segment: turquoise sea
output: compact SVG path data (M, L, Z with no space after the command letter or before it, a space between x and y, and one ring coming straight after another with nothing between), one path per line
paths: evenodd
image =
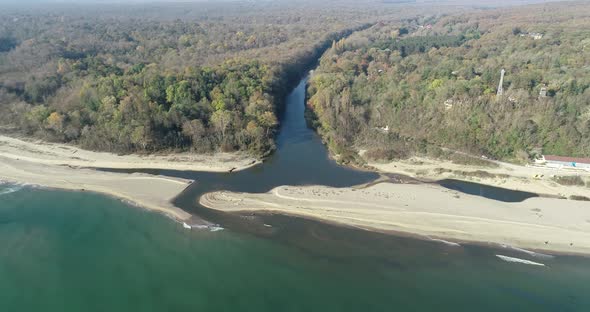
M268 219L283 233L272 238L263 238L231 231L185 230L179 224L158 214L145 211L105 196L89 193L67 192L4 184L0 188L0 311L326 311L590 311L590 261L576 257L533 258L548 265L543 267L503 262L493 255L499 252L530 259L528 255L512 251L470 246L455 247L442 244L361 232L291 218L275 217Z

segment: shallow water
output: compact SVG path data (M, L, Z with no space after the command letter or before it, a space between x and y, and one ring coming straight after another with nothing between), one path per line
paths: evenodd
M207 229L190 231L160 215L129 206L117 200L90 193L56 191L11 185L0 185L0 311L374 311L590 311L590 260L573 257L545 257L511 249L458 246L449 243L391 236L339 227L291 217L249 214L237 215L215 212L196 205L196 199L204 192L219 189L254 192L264 192L278 185L324 184L338 187L370 182L378 175L340 167L330 160L319 138L305 126L303 118L304 86L303 81L289 97L276 154L262 166L231 174L166 171L149 172L194 178L198 181L177 199L177 204L205 219L221 225L225 230L211 232ZM502 261L496 254L526 259L547 265L542 267Z

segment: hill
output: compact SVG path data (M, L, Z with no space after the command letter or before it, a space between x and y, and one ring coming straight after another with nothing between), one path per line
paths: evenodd
M382 23L338 42L322 57L321 64L310 81L309 118L327 142L334 154L339 154L346 161L354 161L359 150L367 150L367 157L375 159L402 158L418 154L439 157L450 149L511 161L525 161L540 153L577 156L590 156L590 29L590 5L584 1L564 4L557 3L481 11L477 13L447 15L442 17L418 18ZM506 70L502 95L497 95L502 68Z
M299 6L281 2L276 4L263 2L209 3L200 4L86 5L60 5L5 9L0 14L0 124L3 128L52 141L73 143L89 149L124 153L185 150L198 152L243 150L259 155L272 151L274 132L277 126L281 102L289 89L317 59L332 41L364 27L375 20L378 8L363 8L359 6L342 6L336 11L324 4ZM401 12L389 8L381 12L381 16Z

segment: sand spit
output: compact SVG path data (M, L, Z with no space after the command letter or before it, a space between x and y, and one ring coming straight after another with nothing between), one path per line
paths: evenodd
M440 239L484 243L497 243L522 248L572 254L590 254L590 202L575 201L549 198L531 198L519 203L506 203L452 191L436 185L424 184L400 184L383 183L364 188L348 188L338 189L320 186L295 187L287 186L278 187L266 194L251 194L224 192L215 192L204 195L200 200L201 204L210 208L229 212L262 211L291 214L344 224L364 229L385 232L401 232Z
M193 181L182 179L143 174L128 174L103 172L90 169L82 169L65 166L51 165L23 160L17 160L0 156L0 180L18 183L28 183L48 187L80 191L80 190L91 191L111 195L148 209L161 212L177 220L188 220L192 215L175 206L170 202Z

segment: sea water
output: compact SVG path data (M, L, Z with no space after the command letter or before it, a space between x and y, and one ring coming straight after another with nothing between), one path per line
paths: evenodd
M540 257L508 248L492 248L452 244L375 234L322 224L312 221L278 216L264 217L264 221L275 234L267 238L231 231L187 230L180 224L161 215L130 206L116 199L85 192L67 192L3 184L0 189L0 311L258 311L590 311L590 262L582 257ZM544 267L503 261L496 254L545 263Z

